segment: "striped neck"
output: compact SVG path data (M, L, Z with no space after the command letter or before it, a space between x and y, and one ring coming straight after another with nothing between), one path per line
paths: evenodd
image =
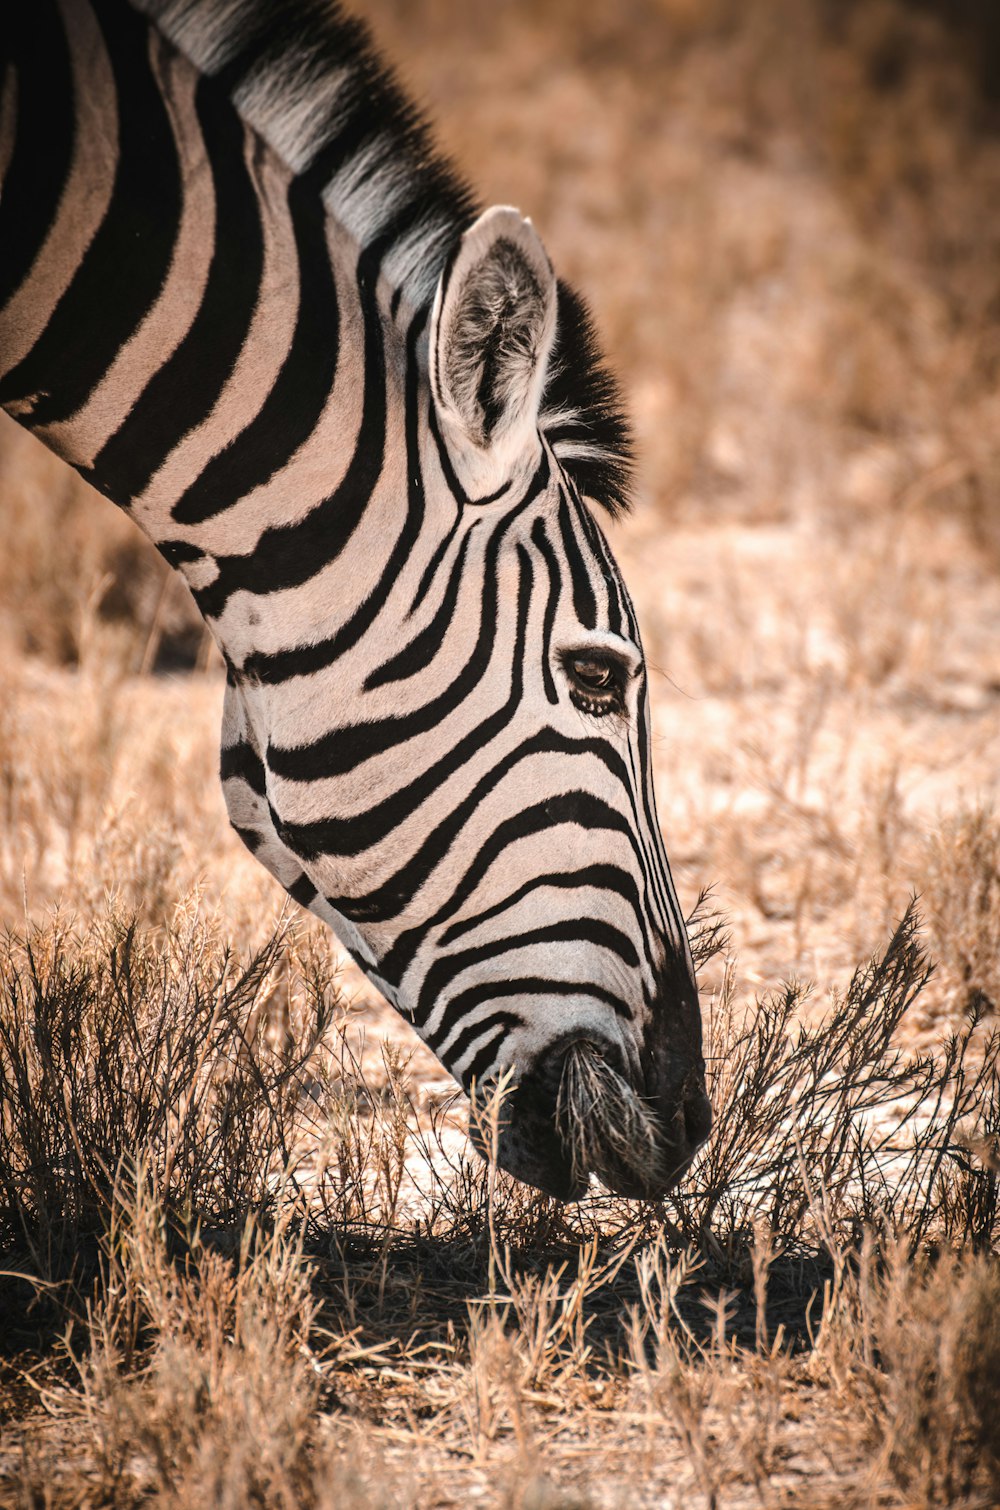
M376 320L388 366L399 365L414 320L426 313L442 268L474 209L469 193L432 149L426 129L374 54L363 28L317 0L293 6L255 0L193 5L187 0L147 0L144 17L120 0L42 0L11 18L0 40L4 84L0 117L0 402L139 521L175 565L199 550L243 554L254 544L225 511L261 483L262 454L274 477L339 404L341 439L351 423L351 395L331 392L345 342L362 349ZM628 457L625 426L580 301L560 285L558 327L539 423L579 490L614 510L623 499ZM244 516L279 523L271 484L268 494Z
M404 301L413 312L429 305L450 249L477 212L471 193L432 147L429 132L371 47L365 28L328 3L274 4L272 0L239 0L235 3L193 6L186 0L136 0L137 5L203 76L212 78L246 125L321 202L338 238L361 251L381 245L381 273L388 283L393 312Z

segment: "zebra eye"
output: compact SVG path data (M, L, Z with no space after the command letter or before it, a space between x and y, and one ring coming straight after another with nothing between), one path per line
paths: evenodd
M615 659L598 657L592 654L582 655L569 655L565 656L564 665L570 685L570 696L575 706L595 717L624 712L624 669Z
M608 664L593 660L573 659L572 666L574 675L579 683L588 688L596 690L605 688L613 682L613 670Z

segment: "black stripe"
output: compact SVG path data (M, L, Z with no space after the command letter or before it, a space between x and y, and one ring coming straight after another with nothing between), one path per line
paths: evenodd
M417 398L420 376L416 347L426 320L426 313L422 312L414 319L407 337L407 367L405 407L408 468L408 507L401 530L377 585L351 617L331 636L312 644L297 646L285 651L251 653L241 669L246 678L266 684L275 684L324 669L356 644L374 621L390 594L422 528L425 511L424 490L419 451Z
M412 618L432 585L440 564L453 540L464 518L461 508L456 506L456 513L453 522L446 533L441 539L423 573L412 602L407 612L407 619Z
M498 502L510 489L512 485L512 479L504 483L492 493L483 497L470 500L471 506L481 507Z
M351 459L338 487L298 521L266 528L250 554L217 557L218 575L213 582L193 594L201 612L208 618L219 617L234 592L272 593L301 585L337 558L349 542L371 500L382 470L386 435L386 373L381 316L375 293L384 247L380 241L364 251L358 259L357 279L364 331L364 363L362 416Z
M8 67L14 67L14 77L7 73L5 89L16 89L15 143L0 196L0 309L23 282L42 247L56 213L70 173L74 140L74 85L68 44L60 14L51 0L32 0L32 4L7 6L0 32L0 78Z
M641 639L637 615L629 593L623 578L619 577L619 582L628 633L635 643L641 646Z
M472 533L471 529L464 538L452 567L447 586L441 602L433 617L421 632L400 651L369 674L364 683L365 692L394 682L408 679L426 668L443 644L447 630L452 621L462 581L465 562Z
M573 522L565 493L560 489L560 500L557 515L559 530L571 583L575 613L583 628L593 629L597 628L597 606L586 565L574 533Z
M597 561L602 563L602 573L608 597L608 627L613 632L621 634L623 630L623 616L617 582L619 574L611 552L593 516L574 489L574 498L588 539Z
M307 782L343 774L361 763L435 727L467 697L484 676L492 658L497 626L498 587L497 561L505 532L532 498L530 494L505 515L485 551L483 604L477 641L464 667L444 692L411 713L375 721L340 726L307 745L295 747L271 746L266 754L269 770L289 781Z
M264 836L259 831L241 827L231 822L231 827L251 853L255 855L264 842Z
M633 942L617 928L599 919L581 917L552 923L512 936L497 938L453 954L438 957L427 972L421 985L415 1015L417 1021L426 1021L435 1003L463 970L493 958L537 945L561 943L587 943L612 952L630 968L638 968L639 958Z
M309 908L319 894L316 887L303 872L291 885L286 887L288 894L303 907Z
M291 344L280 371L256 416L226 448L212 459L171 510L177 523L193 525L219 514L276 474L312 434L331 395L337 370L340 324L336 285L330 261L325 212L319 196L327 176L324 164L291 182L288 195L288 210L295 237L299 288L298 314Z
M552 672L552 635L561 589L561 580L558 563L547 534L544 521L539 517L532 527L531 538L543 559L548 572L549 586L544 613L541 660L544 686L547 699L554 706L558 701L558 696Z
M558 996L580 995L594 999L612 1008L616 1015L628 1021L632 1019L632 1012L617 996L593 982L573 982L530 976L522 979L481 982L458 994L450 1000L433 1032L422 1036L437 1053L437 1046L443 1044L461 1019L485 1001L500 999L543 995ZM419 1019L415 1019L419 1029Z
M510 1028L522 1026L522 1020L513 1013L492 1014L489 1021L502 1024L480 1049L462 1076L462 1083L466 1089L481 1081L483 1076L492 1065L495 1059L498 1046L508 1036Z
M489 1044L493 1046L492 1053L501 1034L506 1037L511 1029L523 1026L523 1020L518 1014L508 1011L493 1012L471 1023L464 1028L449 1048L448 1055L450 1063L456 1064L477 1040L489 1035ZM462 1079L466 1084L471 1083L471 1065L470 1070ZM479 1062L482 1054L482 1049L473 1062L475 1064Z
M164 540L157 543L157 549L170 566L177 568L204 558L205 552L198 546L191 542L180 540Z
M242 779L258 796L266 796L266 780L264 766L258 754L247 741L242 741L222 749L220 763L220 778L223 783L231 779Z
M639 690L636 740L638 740L639 766L636 770L636 743L630 740L629 747L632 779L630 789L634 794L633 811L637 831L649 836L643 845L641 855L646 907L656 922L658 930L665 942L665 927L676 904L669 901L665 891L666 883L663 867L664 857L655 812L655 805L651 807L651 790L643 772L648 773L648 748L644 737L645 703L646 687L644 681Z
M216 210L213 253L198 311L181 341L152 378L115 434L107 441L93 464L93 474L121 497L133 499L140 495L179 441L211 413L240 355L259 295L264 259L264 241L258 192L245 159L247 139L242 122L212 79L202 76L195 90L195 108L211 171Z
M37 344L0 383L0 404L40 393L29 420L32 428L63 420L79 410L155 300L167 274L178 229L181 200L180 172L172 129L149 59L149 28L142 18L116 0L94 0L114 76L118 113L119 137L115 177L107 213ZM132 494L113 477L101 473L100 480L116 501L125 502Z
M650 895L655 896L664 914L670 910L662 898L662 888L658 883L662 846L655 810L650 808L650 788L646 778L649 774L649 749L646 734L648 681L643 675L638 690L636 727L634 735L629 738L628 748L631 767L627 784L635 833L645 837L638 851L645 890L646 908L656 920ZM635 752L638 747L641 770L637 776L635 768Z
M644 680L640 688L637 711L638 729L637 738L640 764L638 785L639 789L638 797L650 833L654 850L649 862L654 878L654 890L658 893L665 918L673 921L677 938L682 940L686 935L686 927L673 884L669 863L661 840L653 788L650 751L645 735L645 730L648 719L648 683Z
M634 740L630 740L629 749L633 778L632 784L636 799L636 823L641 824L644 818L655 848L660 833L655 807L655 799L652 788L650 759L651 753L646 732L649 718L648 697L648 679L644 674L638 682L636 705L636 728ZM651 869L655 869L655 854L652 858Z

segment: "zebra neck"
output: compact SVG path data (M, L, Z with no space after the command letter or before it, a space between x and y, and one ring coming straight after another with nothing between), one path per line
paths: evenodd
M425 312L395 279L408 266L401 241L386 228L362 241L332 215L325 186L338 178L333 142L299 172L240 110L235 64L221 77L167 36L169 15L152 24L120 0L41 0L12 28L0 57L0 403L132 516L199 591L205 613L218 614L238 587L316 569L315 540L354 529L389 447L401 444L403 388L423 372ZM263 112L262 90L246 86L246 103ZM225 7L204 6L204 15L214 19ZM299 527L309 513L313 533Z
M464 231L479 214L475 197L437 149L426 124L373 47L365 26L346 14L334 0L133 0L196 67L224 91L243 121L322 205L333 236L363 258L377 252L379 276L389 291L388 305L401 319L430 308L440 276ZM614 513L627 508L631 460L629 432L614 379L606 368L584 302L560 281L557 328L539 423L579 491Z
M425 128L371 50L365 30L326 0L135 0L34 0L13 8L0 27L0 403L132 515L216 611L204 558L235 560L280 544L305 510L344 510L348 530L369 501L364 490L383 455L405 465L404 449L388 427L426 365L421 333L441 268L474 210L468 193L434 152ZM561 284L557 328L539 426L578 491L615 511L625 503L629 458L627 428L581 301ZM366 469L357 458L374 429L382 434Z
M293 5L276 5L273 0L208 0L193 6L189 0L132 0L181 53L229 99L242 121L323 204L333 235L360 253L380 247L380 273L392 292L394 308L404 301L411 311L430 305L440 272L458 236L476 213L473 197L435 150L427 129L372 46L365 26L344 14L336 0L299 0Z

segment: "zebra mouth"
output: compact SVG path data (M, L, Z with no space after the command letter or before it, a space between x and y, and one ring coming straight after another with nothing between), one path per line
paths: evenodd
M711 1123L711 1110L701 1085L691 1085L667 1118L636 1092L613 1064L613 1051L588 1039L575 1039L526 1074L498 1099L496 1082L473 1088L469 1137L479 1153L520 1180L564 1201L580 1200L594 1175L613 1193L632 1198L661 1199L681 1178L707 1136Z

